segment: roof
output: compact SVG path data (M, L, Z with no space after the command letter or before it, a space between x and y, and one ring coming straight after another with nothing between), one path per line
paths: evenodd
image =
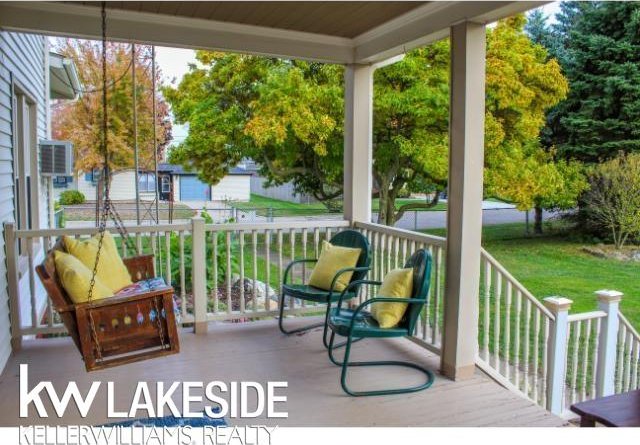
M55 52L49 52L49 59L50 83L50 97L53 99L67 99L74 100L81 96L81 85L75 64L73 60Z
M168 173L176 175L195 175L196 173L192 171L186 171L181 165L177 165L169 163L158 163L158 172ZM229 169L228 175L251 175L251 172L239 167L234 167Z
M448 36L450 26L465 21L486 24L541 5L548 2L526 1L461 1L397 2L383 1L345 2L311 1L291 2L250 2L228 1L179 2L175 1L131 2L107 2L107 34L110 40L175 47L195 48L345 64L367 64L378 63ZM101 36L101 2L0 2L0 29L98 40Z

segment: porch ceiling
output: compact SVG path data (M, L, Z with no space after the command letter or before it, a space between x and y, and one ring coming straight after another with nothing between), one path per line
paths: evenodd
M364 2L230 2L108 2L108 35L110 39L166 46L199 48L340 63L373 63L392 57L411 49L445 37L451 25L465 20L486 23L538 6L547 2L525 1ZM93 39L100 39L100 2L0 2L0 29Z

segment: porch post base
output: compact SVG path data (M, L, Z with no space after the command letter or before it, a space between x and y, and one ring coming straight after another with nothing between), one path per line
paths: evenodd
M11 340L11 346L13 351L15 352L19 351L22 347L22 337L13 337Z
M194 330L195 334L207 334L208 330L208 322L204 321L205 322L195 322L194 325Z
M441 374L446 377L450 379L455 381L468 379L472 377L475 373L476 368L475 364L458 367L445 363L441 363Z

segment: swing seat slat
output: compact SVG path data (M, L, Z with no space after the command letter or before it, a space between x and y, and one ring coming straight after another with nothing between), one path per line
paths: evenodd
M56 310L81 354L88 372L172 354L179 353L179 341L174 308L174 288L154 279L154 286L135 286L146 280L150 280L155 278L153 255L144 255L122 259L135 283L110 298L74 304L62 286L56 272L53 257L53 250L62 248L59 242L47 255L43 263L37 266L36 270ZM142 317L139 323L138 316Z

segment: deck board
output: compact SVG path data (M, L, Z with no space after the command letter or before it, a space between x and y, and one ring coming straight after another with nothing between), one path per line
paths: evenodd
M284 392L289 402L278 407L289 412L288 419L269 419L262 417L254 419L226 418L230 425L261 424L287 426L563 426L566 422L502 387L478 370L471 379L455 382L436 374L435 384L429 390L406 395L354 398L343 393L339 383L340 369L330 363L321 342L321 330L315 330L305 335L286 337L277 330L275 320L248 323L212 323L208 335L195 335L187 331L181 332L181 354L87 374L70 338L24 341L22 350L11 358L0 379L0 426L36 424L75 424L98 425L113 421L106 418L106 391L99 392L90 415L84 419L74 410L68 410L64 418L58 419L47 400L44 404L53 416L46 419L38 419L33 408L28 419L18 419L18 369L20 362L29 364L30 382L49 380L58 389L64 388L69 380L75 380L82 391L86 391L92 381L116 381L116 408L123 409L129 406L137 381L155 382L159 375L164 382L192 380L197 381L289 381L289 386ZM439 363L438 356L405 339L364 340L354 345L353 360L378 358L412 360L436 371ZM355 368L348 378L354 388L371 388L419 383L422 376L409 369ZM301 322L292 318L292 325Z

